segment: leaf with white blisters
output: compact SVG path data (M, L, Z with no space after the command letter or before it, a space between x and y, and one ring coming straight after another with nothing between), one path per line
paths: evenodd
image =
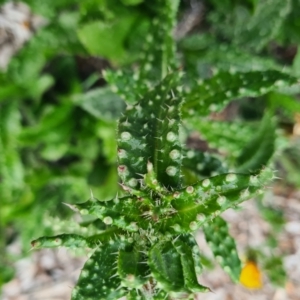
M125 289L121 287L121 281L119 277L114 275L118 274L115 267L114 267L117 261L117 252L120 245L117 243L112 242L105 245L99 246L85 264L82 270L77 284L72 293L72 300L93 299L114 300L119 298L126 294Z
M230 236L227 223L220 217L217 217L211 222L204 224L203 231L204 229L205 237L215 257L225 271L229 274L231 278L234 282L238 282L239 280L241 269L241 263L237 252L236 245L234 239Z
M238 174L233 173L217 175L217 176L205 179L195 184L174 192L169 199L174 211L172 217L162 220L156 226L163 230L171 230L178 233L185 233L192 232L200 228L203 224L212 220L225 210L236 206L244 201L249 199L254 196L259 194L262 188L273 179L273 171L269 169L265 168L256 176L252 175Z
M119 122L118 145L118 172L122 182L129 186L136 187L143 174L147 174L147 163L150 161L153 165L153 169L159 182L168 188L173 187L178 187L180 183L181 149L181 145L179 141L179 130L180 118L179 111L181 100L176 94L177 74L169 74L164 80L151 91L145 95L143 99L134 106L129 106Z
M207 115L212 112L220 111L227 104L232 100L247 97L256 97L261 96L269 92L297 82L297 79L285 73L275 70L269 70L265 71L258 71L238 72L240 73L222 71L207 79L199 81L198 84L191 91L185 92L186 101L183 106L183 112L185 116L202 115Z

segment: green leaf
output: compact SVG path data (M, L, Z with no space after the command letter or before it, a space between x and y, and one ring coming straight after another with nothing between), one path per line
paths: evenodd
M95 248L99 243L106 242L110 240L115 238L116 234L123 234L122 230L115 227L111 227L100 233L87 237L76 234L62 234L54 236L45 236L32 241L31 244L33 249L52 248L61 247L65 247L70 249L83 248Z
M257 201L257 204L260 215L271 225L275 233L278 234L282 229L285 223L285 219L283 210L279 208L277 209L269 205L264 205L262 201Z
M179 125L180 121L179 110L181 99L177 97L175 87L177 76L176 74L170 74L152 91L145 95L142 100L133 106L129 105L119 122L118 145L118 160L119 164L118 169L119 175L123 183L133 187L137 185L139 179L141 179L141 174L147 173L147 162L150 161L153 165L154 171L157 176L157 180L168 188L173 187L178 187L180 183L181 147L179 140Z
M79 248L89 247L90 249L93 245L89 243L87 239L82 236L74 234L62 234L57 236L49 237L42 237L32 241L31 244L34 249L51 248L61 247L61 246L72 249Z
M193 116L194 114L201 115L207 115L211 112L220 111L230 100L247 97L256 97L261 96L271 91L287 85L290 85L296 82L296 79L284 73L274 70L269 70L267 71L251 71L243 73L227 72L222 71L216 74L212 77L208 79L199 81L197 86L192 89L191 91L185 92L186 101L183 105L183 114Z
M196 275L198 275L202 274L203 271L202 258L199 247L193 235L180 235L179 238L182 241L187 245L192 252L192 256L194 264L194 268Z
M143 202L139 201L137 197L133 197L129 197L117 198L107 201L90 200L83 203L72 205L68 205L73 209L80 212L83 215L91 214L96 216L106 224L119 227L127 230L133 232L139 231L139 228L146 229L148 228L149 222L141 214L142 211L147 210L150 200L143 198Z
M131 245L123 250L119 250L118 261L118 273L124 286L131 288L140 288L148 279L147 275L149 275L149 268L146 263L146 259L145 254L142 253L141 248L137 245Z
M182 166L192 171L196 174L202 177L207 177L218 174L224 173L227 171L225 167L219 159L211 154L207 152L202 152L198 150L190 149L186 149L183 160L182 161Z
M126 300L147 300L150 298L146 296L141 293L140 290L136 289L134 289L130 291L129 292L126 296Z
M174 192L169 200L173 208L174 212L171 218L162 221L157 225L160 229L180 233L186 233L195 231L205 223L211 221L221 213L229 208L235 207L242 202L260 193L262 188L273 178L273 172L269 169L263 169L260 174L256 176L232 173L219 175L205 179L195 184Z
M115 72L108 70L103 73L104 77L109 83L111 85L112 91L118 93L122 99L131 104L135 103L138 99L142 98L151 87L161 81L169 72L174 71L177 67L175 49L175 42L173 36L177 11L179 3L179 0L158 0L159 4L159 8L156 13L156 15L151 21L151 25L148 33L143 41L144 47L141 55L139 71L129 72L123 72L119 70Z
M300 75L300 50L298 47L297 52L297 53L295 57L294 58L292 67L293 71L294 74L299 77Z
M92 115L97 118L109 121L119 118L121 114L125 108L125 103L115 93L111 92L109 88L105 87L103 88L99 88L91 90L84 94L78 95L74 95L72 98L75 104L79 106Z
M69 145L66 143L50 143L45 145L41 152L41 157L46 160L51 161L56 161L62 158L67 152L69 148Z
M266 112L260 127L258 131L255 135L244 147L237 158L236 162L237 168L236 167L237 172L254 172L260 169L268 163L273 154L275 149L276 133L275 134L276 126L274 120L272 117L271 112Z
M196 273L194 261L194 257L193 253L194 249L192 249L186 244L180 240L177 240L173 243L177 251L180 255L181 262L183 275L184 279L184 284L188 291L195 293L200 292L207 292L209 289L206 287L199 284L196 275Z
M12 100L8 102L4 102L0 103L0 175L0 189L2 201L6 202L11 199L14 194L14 192L24 187L24 178L25 172L21 158L19 154L19 146L17 142L17 137L21 130L21 115L18 109L18 102Z
M85 24L77 30L77 32L79 39L91 55L97 55L119 63L123 62L126 57L126 53L124 44L126 37L130 31L130 29L134 22L136 18L136 14L124 15L123 14L122 18L116 19L112 22L108 23L101 21L95 21Z
M220 217L216 217L212 222L204 224L203 230L204 230L206 240L208 243L215 257L225 271L229 274L231 278L234 282L238 282L241 270L241 263L237 251L236 247L235 240L230 236L227 223Z
M126 299L129 300L164 300L168 299L168 293L163 290L160 289L156 290L149 290L150 286L149 285L142 289L142 291L138 289L134 290L132 290L126 295Z
M197 53L202 50L206 49L208 46L213 47L211 46L216 46L216 40L211 35L203 33L200 34L196 33L197 34L192 34L187 36L180 40L179 44L179 48L186 51L194 51Z
M264 47L278 34L286 17L289 13L291 9L291 1L289 0L284 1L278 0L266 0L264 1L258 1L258 5L257 5L253 16L246 22L244 27L240 28L236 40L236 42L244 47L248 47L256 51L260 51Z
M209 291L208 289L198 283L195 271L195 268L192 250L187 244L180 240L177 240L173 242L167 241L161 241L152 247L149 252L149 265L154 277L163 287L165 291L180 292L192 293Z
M176 68L175 43L173 32L175 25L177 11L180 0L159 0L159 7L157 17L152 20L152 27L150 28L150 32L146 37L145 49L141 67L137 76L142 80L153 80L155 81L163 79L170 71L174 71Z
M145 83L140 80L137 74L132 74L132 72L117 70L119 71L105 70L104 69L103 74L104 79L109 83L112 92L116 93L128 104L134 104L146 94L149 90L151 86L150 82Z
M49 106L45 108L46 112L42 117L39 123L34 126L29 126L24 128L19 137L21 142L28 145L32 144L36 144L38 142L52 142L63 139L68 135L73 124L71 116L74 110L73 106L69 104L64 104L59 106Z
M266 257L264 258L263 269L266 273L271 282L276 286L284 287L285 284L287 279L287 275L285 269L284 270L283 258L279 256L275 256L273 255L270 257Z
M157 179L156 173L154 172L153 168L153 164L150 162L148 162L147 165L147 174L145 174L143 182L148 188L159 193L166 193L167 191L165 187L161 186L160 182Z
M110 300L115 300L125 295L126 291L121 286L121 281L117 274L115 266L117 260L117 256L119 245L112 242L98 247L90 258L86 262L82 270L77 284L72 293L72 300L85 300L89 299Z
M0 83L1 83L0 96L0 104L2 101L6 101L7 99L11 99L20 97L20 95L25 95L23 94L27 91L21 87L16 86L14 83L7 82L6 80L2 80L2 77Z
M297 113L295 112L300 112L300 103L298 99L294 96L281 94L279 93L272 92L267 95L268 99L269 102L272 108L276 109L284 109L288 112L292 114Z
M154 277L163 287L165 291L181 291L185 290L184 285L184 279L182 267L181 262L181 256L176 249L173 244L169 241L161 241L152 247L149 252L149 265L151 270Z
M216 68L220 69L224 71L234 70L237 72L241 72L263 70L273 69L282 70L282 66L270 58L256 55L244 51L239 47L222 43L221 44L215 40L211 40L212 38L205 37L203 33L190 36L187 37L183 44L185 60L189 64L185 67L187 72L194 70L196 75L200 73L199 68L203 68L208 65L211 69ZM198 52L202 50L201 54Z
M117 159L117 143L116 138L112 138L112 137L116 137L117 122L110 123L112 122L104 122L101 120L98 121L97 131L96 133L98 137L102 140L102 151L108 163L109 162L110 163L115 167L115 163ZM117 175L117 171L115 168L114 171ZM117 184L117 180L115 180L115 184Z
M235 159L240 153L240 151L253 135L256 130L255 125L239 121L230 122L207 120L209 119L202 119L200 123L197 118L188 118L187 124L191 129L198 130L201 136L208 144L210 148L218 150L221 154L225 154L230 161Z
M26 86L28 90L27 92L29 97L36 98L34 99L38 99L49 89L54 85L54 79L52 76L48 75L41 75L41 76L33 81L27 82L27 84Z
M121 0L124 5L132 6L137 5L145 1L143 0Z

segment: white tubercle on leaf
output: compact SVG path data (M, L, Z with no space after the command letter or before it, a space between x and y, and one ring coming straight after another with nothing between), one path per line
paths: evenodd
M124 141L129 141L132 137L130 133L125 131L126 132L122 132L121 135L121 140Z
M204 181L203 179L202 186L204 187L208 187L210 184L210 180L209 179L205 179Z
M167 137L166 137L169 142L171 142L175 141L177 137L175 133L173 132L168 132Z
M225 181L226 180L228 182L232 182L236 180L237 178L236 174L227 174L226 177Z
M194 187L193 186L189 186L186 188L186 192L190 194L192 194L194 191Z
M113 223L113 219L109 216L106 216L103 220L103 222L107 225L111 225Z
M180 152L177 150L176 149L172 150L169 154L170 158L173 160L175 160L179 158L180 156Z
M173 166L169 166L166 170L166 173L170 176L175 176L177 172L177 168Z

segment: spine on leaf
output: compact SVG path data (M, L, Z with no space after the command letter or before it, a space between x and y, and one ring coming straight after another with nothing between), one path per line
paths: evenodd
M219 111L230 101L236 99L247 97L257 97L282 87L290 85L297 82L297 79L279 71L273 70L266 71L260 71L238 72L240 73L222 71L216 74L212 77L208 79L199 81L197 86L184 94L186 100L183 106L183 115L193 117L194 113L196 116L203 115L207 115L212 112Z
M119 121L118 146L118 173L123 183L131 187L136 187L143 175L147 173L147 163L151 162L158 181L167 188L174 188L179 187L180 183L181 151L181 145L179 141L179 132L180 116L179 111L181 100L176 94L177 74L169 74L164 80L151 91L139 102L132 106L128 106L124 115Z
M156 15L152 21L149 32L145 38L144 48L141 54L140 65L139 70L129 74L120 70L116 72L108 70L103 73L104 77L111 86L112 90L120 95L127 103L132 105L142 98L152 87L166 77L168 73L173 72L177 70L176 55L174 37L173 38L177 12L180 0L157 0L158 9Z
M181 241L177 241L173 242L169 241L160 241L151 248L149 252L149 265L153 276L163 288L166 291L191 293L208 291L208 288L199 284L197 280L194 263L191 253L191 249L187 245Z
M99 246L85 264L82 270L77 284L72 293L72 300L94 299L109 300L114 300L126 295L126 289L122 286L120 278L117 273L117 261L119 249L125 246L121 244L113 241L109 243Z
M192 232L200 228L203 224L212 220L225 210L236 206L242 202L249 199L254 196L259 194L264 186L273 179L273 172L269 169L265 168L260 174L256 175L237 174L233 173L217 175L217 176L205 179L195 184L174 192L170 202L175 212L171 218L164 220L158 224L161 230L171 230L178 233L185 233Z

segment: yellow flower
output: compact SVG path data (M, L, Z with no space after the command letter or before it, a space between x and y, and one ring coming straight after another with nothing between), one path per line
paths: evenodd
M248 260L242 270L240 276L240 283L247 288L254 289L258 289L262 287L262 276L261 272L258 267L255 261Z

